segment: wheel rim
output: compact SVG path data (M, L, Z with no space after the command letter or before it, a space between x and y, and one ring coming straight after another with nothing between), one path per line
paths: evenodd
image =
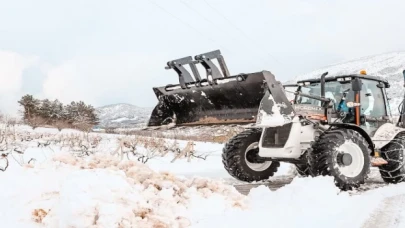
M271 166L272 161L266 161L262 163L253 163L249 162L248 158L247 157L249 153L255 153L255 152L251 150L253 150L257 148L259 144L260 143L257 142L250 144L245 151L245 157L244 155L245 161L246 163L249 168L257 172L263 171L267 169Z
M349 141L350 142L346 142L340 146L339 146L337 150L338 152L336 157L338 166L337 167L340 173L347 177L351 177L352 178L358 176L362 171L364 167L364 155L362 150L358 145L353 142Z

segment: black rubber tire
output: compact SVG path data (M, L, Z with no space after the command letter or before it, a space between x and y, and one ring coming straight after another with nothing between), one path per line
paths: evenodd
M343 129L339 128L326 131L316 140L308 151L308 157L311 175L314 176L333 176L335 180L335 185L343 191L350 190L360 187L365 181L367 179L370 172L370 160L371 148L367 141L357 131L350 129ZM358 145L362 151L364 158L364 167L358 175L354 177L348 177L339 172L339 169L335 168L340 165L337 162L337 157L338 151L334 148L336 148L343 144L347 139Z
M402 182L405 180L405 158L404 154L405 150L405 138L404 140L405 134L397 135L394 140L389 143L381 149L381 157L388 161L388 164L379 166L379 170L382 178L386 183L392 183L394 184Z
M252 143L259 142L261 134L261 129L249 129L240 133L229 140L225 145L223 149L222 157L222 161L225 168L230 175L235 178L241 181L249 182L265 180L272 176L276 173L279 166L280 166L280 162L273 161L270 166L266 169L260 172L250 169L245 160L245 151Z

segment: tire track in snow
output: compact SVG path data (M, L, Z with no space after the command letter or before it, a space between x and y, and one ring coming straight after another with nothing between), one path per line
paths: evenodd
M244 195L248 195L251 189L264 185L268 187L271 190L278 190L278 189L291 183L293 179L288 178L290 179L284 179L268 182L249 184L233 184L233 185L237 191ZM387 185L383 182L376 180L367 180L365 184L355 191L351 192L349 192L353 195L360 194L367 191L386 186Z
M379 207L373 212L368 220L363 224L362 228L389 228L400 227L403 219L403 206L405 203L405 195L398 195L396 196L388 197L381 202Z

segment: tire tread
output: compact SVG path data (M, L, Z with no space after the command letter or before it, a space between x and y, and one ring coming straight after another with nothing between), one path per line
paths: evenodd
M260 129L253 128L244 131L235 136L228 141L225 145L222 152L222 162L224 167L231 176L239 180L247 182L260 181L268 178L274 175L277 171L281 163L273 161L268 169L261 172L256 172L252 170L247 168L244 164L245 160L244 155L246 147L250 144L254 142L259 142L262 130Z

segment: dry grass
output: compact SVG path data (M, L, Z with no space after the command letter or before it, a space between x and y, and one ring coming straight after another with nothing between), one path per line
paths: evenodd
M60 131L63 129L73 129L82 131L86 132L90 132L92 129L94 125L86 122L72 123L70 121L66 120L54 120L48 119L41 117L36 116L34 117L28 118L24 120L25 124L29 125L30 126L34 129L39 127L50 128L56 128Z
M178 159L182 158L186 158L190 162L192 158L202 159L205 160L209 154L200 153L194 149L195 141L188 141L186 145L182 149L176 139L173 141L168 141L164 139L154 137L134 136L126 136L128 137L118 138L118 145L117 149L112 152L111 155L117 155L121 157L121 161L125 156L130 160L131 160L130 156L135 158L138 161L144 163L148 162L151 159L158 157L163 157L172 152L175 156L172 162L176 161Z
M166 130L168 131L160 131L158 130L154 131L138 130L126 131L124 132L112 129L107 129L105 133L115 134L138 135L138 136L151 137L171 139L181 140L188 141L209 142L220 143L225 143L231 138L244 129L242 128L230 128L219 133L215 133L215 134L211 131L198 131L198 133L192 134L188 132L174 131Z

